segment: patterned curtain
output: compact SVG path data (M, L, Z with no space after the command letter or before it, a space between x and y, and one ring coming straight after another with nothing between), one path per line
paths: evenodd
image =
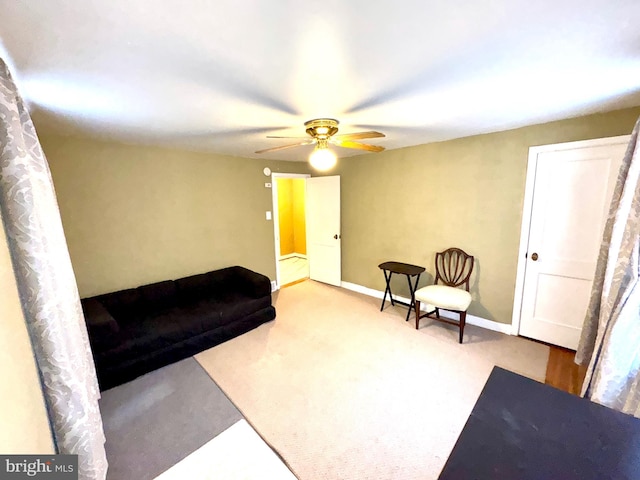
M0 58L0 210L6 232L23 309L42 384L56 447L58 454L79 454L79 479L104 480L107 468L103 428L98 406L99 390L84 320L48 164L42 151L32 122L5 63Z
M590 302L576 356L576 363L589 365L581 394L594 401L640 418L640 195L640 145L638 141L640 118L635 126L617 181L601 246Z

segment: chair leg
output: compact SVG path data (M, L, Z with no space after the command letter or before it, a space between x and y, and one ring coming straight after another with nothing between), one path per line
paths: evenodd
M464 329L466 321L466 311L462 312L460 312L460 324L459 343L462 344L463 342L463 337Z
M419 329L420 309L420 302L421 301L417 300L415 302L415 314L416 316L415 321L416 325L416 329Z

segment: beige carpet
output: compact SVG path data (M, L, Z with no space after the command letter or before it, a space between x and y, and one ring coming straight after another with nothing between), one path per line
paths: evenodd
M406 310L399 307L379 311L379 300L342 289L309 281L281 290L276 299L277 317L275 321L195 356L257 430L282 456L301 480L372 479L435 479L439 474L493 366L497 365L538 380L544 380L549 348L530 341L468 326L463 346L457 343L457 329L440 323L427 325L416 331L411 321L404 322Z

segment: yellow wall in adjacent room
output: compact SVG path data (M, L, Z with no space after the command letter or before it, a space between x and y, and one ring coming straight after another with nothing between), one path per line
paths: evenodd
M276 178L277 183L278 201L279 232L280 236L280 253L282 256L295 253L306 255L306 238L305 199L306 181L302 178Z
M50 428L32 349L23 315L4 229L0 228L0 390L0 454L49 454L54 452Z
M278 203L279 234L280 238L280 255L282 256L294 253L294 239L293 216L293 200L292 179L288 178L276 178L277 185Z
M275 247L272 221L265 219L265 212L273 210L271 190L264 185L271 180L263 175L263 168L268 167L274 172L307 173L307 163L260 160L162 148L130 145L72 136L38 132L50 165L72 262L81 296L85 297L240 264L275 279Z
M337 170L328 174L341 174L342 194L342 264L343 280L382 291L385 285L383 276L377 265L383 261L392 260L425 266L428 272L421 278L420 287L433 281L435 252L454 246L460 247L476 257L476 267L472 279L473 302L469 311L473 315L503 323L511 323L528 153L531 146L629 134L640 114L640 107L531 126L501 132L341 159ZM398 276L393 287L397 293L409 294L405 279Z
M293 205L292 212L294 236L294 252L299 254L306 255L306 231L305 206L306 179L294 178L292 181L292 195Z

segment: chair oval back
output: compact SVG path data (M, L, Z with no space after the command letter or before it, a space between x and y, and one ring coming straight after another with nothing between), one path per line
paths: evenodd
M467 291L469 291L469 281L474 265L474 257L470 255L458 248L450 248L444 251L436 253L436 273L435 284L441 282L448 286L454 287L458 287L464 284Z

